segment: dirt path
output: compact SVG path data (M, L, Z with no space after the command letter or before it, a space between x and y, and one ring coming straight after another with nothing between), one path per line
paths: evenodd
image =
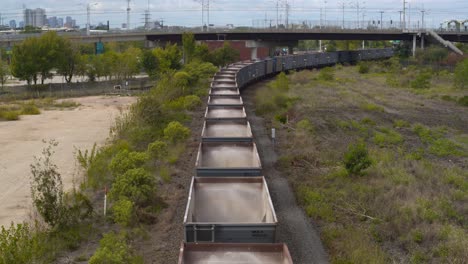
M291 253L294 263L303 264L324 263L328 263L328 258L323 245L322 245L318 231L309 218L305 214L303 210L297 205L294 193L287 180L274 167L277 157L276 153L269 137L270 133L267 129L263 118L256 116L253 100L256 88L265 84L260 83L244 90L242 95L246 106L247 115L252 127L253 132L259 151L260 156L262 161L263 171L268 183L269 188L279 223L277 234L277 241L286 243Z
M30 166L35 155L40 155L42 149L45 145L41 141L53 139L59 143L52 161L57 164L62 175L65 189L72 188L74 179L79 173L75 160L75 148L88 149L92 147L94 143L103 144L109 135L109 129L116 116L120 114L120 110L127 107L137 99L130 97L113 97L95 96L70 99L81 104L78 108L71 110L62 110L42 111L42 115L32 116L21 116L21 120L13 122L0 122L0 225L9 225L11 221L20 222L28 218L31 212L30 187Z

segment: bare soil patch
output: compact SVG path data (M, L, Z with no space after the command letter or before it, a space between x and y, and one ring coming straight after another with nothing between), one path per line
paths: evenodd
M20 121L8 122L0 122L0 225L9 225L12 221L17 223L27 219L31 211L30 188L30 165L33 161L33 157L39 155L44 147L43 140L55 140L60 143L55 150L54 161L58 166L61 172L65 189L71 188L74 182L80 175L75 157L75 149L91 149L94 143L103 144L108 137L110 128L116 117L132 103L137 99L130 97L99 96L69 99L82 105L72 110L42 110L42 114L35 116L21 116Z

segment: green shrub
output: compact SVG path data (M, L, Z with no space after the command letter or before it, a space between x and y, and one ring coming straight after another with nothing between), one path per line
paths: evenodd
M190 95L183 98L184 100L184 108L188 110L193 110L202 105L202 101L201 100L198 96L194 95Z
M393 127L396 128L405 128L410 127L410 123L407 121L399 119L395 120L394 119Z
M188 139L190 135L190 129L184 126L180 123L176 121L172 121L174 122L169 123L167 127L164 130L164 135L165 139L166 139L172 143L177 143L182 142Z
M159 160L163 160L167 159L168 153L169 153L168 148L168 146L166 142L160 141L158 140L148 145L148 152L151 157L156 159Z
M347 151L344 156L344 164L346 169L350 174L361 175L363 171L369 167L372 163L368 153L367 147L364 141L356 144L350 145Z
M125 198L119 200L112 206L113 218L115 222L123 226L131 226L133 222L134 218L134 203L131 201Z
M0 113L1 114L0 117L8 121L15 121L20 119L20 112L16 111L5 111Z
M88 264L132 264L143 263L142 259L135 256L130 248L128 244L126 235L122 233L118 234L112 232L104 235L104 236L99 243L99 247L90 259Z
M362 62L362 61L358 63L358 71L360 74L364 74L369 73L370 69L370 67L368 63L366 62Z
M58 145L58 143L52 140L43 148L41 157L34 157L34 163L30 165L32 177L31 178L31 194L34 206L46 223L52 227L54 227L60 224L62 220L64 211L64 194L61 174L58 171L58 167L52 162L52 155L56 152L52 149Z
M324 81L333 81L335 77L334 78L335 70L331 67L325 67L319 71L318 79Z
M411 88L420 89L425 89L430 88L432 75L430 72L420 72L413 81L410 82L410 84Z
M456 87L460 88L464 88L468 86L468 59L464 59L462 62L458 63L455 69L454 79L454 83Z
M112 186L110 193L110 197L115 200L122 199L126 198L138 205L144 204L147 201L154 196L156 186L154 177L146 170L141 168L131 169L121 175L117 176L116 180Z
M457 102L460 105L468 107L468 96L465 95L465 96L459 98Z
M116 155L124 150L130 151L130 146L128 142L123 140L119 140L112 144L104 147L97 151L97 153L95 157L89 165L87 172L87 177L85 185L95 189L99 188L103 188L107 185L111 183L112 179L113 179L112 174L109 168L109 164L115 155Z
M380 106L370 103L365 103L360 106L361 108L362 109L368 111L384 112L384 108Z
M283 72L281 72L276 78L274 82L272 83L273 87L282 92L287 92L289 89L289 80L285 73Z
M112 159L109 165L109 168L115 177L116 176L121 175L125 173L129 170L138 168L144 166L149 159L148 154L144 152L131 152L127 150L122 150Z
M287 115L285 114L279 114L275 115L275 120L283 124L286 124L287 122Z
M11 224L10 228L1 227L0 238L0 264L19 263L34 263L43 252L40 248L44 243L40 236L35 236L33 232L27 224L19 224L15 225Z
M39 109L33 104L30 103L22 105L21 115L39 115L41 113Z
M296 124L296 127L297 129L308 133L312 133L314 130L314 128L312 124L309 120L305 119L304 119L300 121Z
M376 132L375 136L374 137L374 143L380 147L384 147L390 145L395 145L399 144L403 142L403 136L399 133L393 130L387 129L382 129L382 132Z

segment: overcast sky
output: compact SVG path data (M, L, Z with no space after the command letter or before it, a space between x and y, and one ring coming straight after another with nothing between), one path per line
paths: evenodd
M48 17L53 16L61 17L70 16L76 19L78 24L84 28L86 21L86 3L98 3L92 6L91 17L91 25L110 20L111 27L117 27L126 22L126 14L127 0L116 0L84 1L77 0L1 0L1 12L3 23L7 24L9 20L14 19L18 22L23 20L22 13L23 5L27 8L45 8ZM210 23L220 26L228 24L250 26L256 21L272 20L273 25L276 20L276 0L211 0ZM311 0L290 0L289 3L291 7L289 19L293 21L306 20L320 21L320 9L322 9L322 16L328 20L342 20L342 3L345 2L345 21L357 21L356 1L340 0L329 0L325 1ZM411 11L411 22L416 23L421 20L421 10L426 10L425 20L427 25L435 26L446 20L452 19L463 20L468 19L468 0L409 0ZM201 24L201 3L191 0L150 0L150 9L152 20L164 19L166 25L197 26ZM399 12L403 7L402 1L382 0L367 0L358 2L361 8L359 17L362 21L363 11L365 20L380 20L380 11L384 11L383 16L384 21L399 21L400 17ZM143 14L148 6L148 0L131 0L131 27L143 26ZM283 20L286 12L280 9L280 15Z

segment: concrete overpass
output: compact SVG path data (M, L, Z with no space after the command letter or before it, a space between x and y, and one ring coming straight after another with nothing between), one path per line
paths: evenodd
M314 29L294 30L278 30L274 29L260 30L255 29L240 31L233 30L206 32L193 32L195 39L200 41L221 40L241 40L250 41L250 45L254 47L256 44L269 46L276 45L294 46L300 40L368 40L373 41L390 40L413 41L413 52L416 48L416 43L419 42L424 46L424 40L430 37L427 31L404 31L397 29L370 30L360 29L346 29L326 28L322 29L312 28ZM107 33L93 34L89 36L78 32L61 32L58 34L67 37L73 41L77 41L82 43L113 42L146 41L148 47L162 45L168 42L177 43L181 43L183 32L170 32L172 33L144 31L145 32L135 32ZM29 37L39 36L41 33L36 34L20 34L0 35L0 45L4 47L11 47ZM442 31L437 33L443 40L453 42L461 42L468 43L468 32L456 32Z

